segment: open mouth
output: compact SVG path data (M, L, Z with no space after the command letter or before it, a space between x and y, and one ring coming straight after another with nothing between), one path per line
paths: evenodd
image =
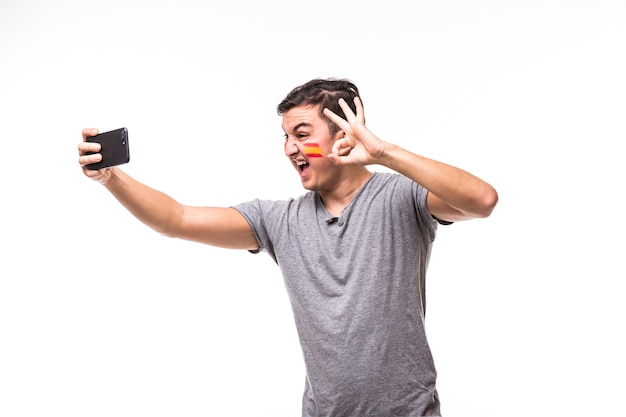
M294 163L295 163L298 170L301 176L303 176L306 172L308 170L309 164L306 160L295 160L294 158Z

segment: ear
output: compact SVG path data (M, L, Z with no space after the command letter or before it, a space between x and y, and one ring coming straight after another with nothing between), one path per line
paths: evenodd
M334 142L345 137L346 135L345 131L341 129L335 133L332 138L333 143Z

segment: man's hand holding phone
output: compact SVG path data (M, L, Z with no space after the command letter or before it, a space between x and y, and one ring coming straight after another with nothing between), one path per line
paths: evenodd
M79 161L85 175L103 184L107 182L111 176L111 172L110 167L115 166L129 162L130 157L129 153L128 132L126 128L122 128L103 133L99 133L98 129L92 128L86 128L82 130L83 142L78 144L79 156Z

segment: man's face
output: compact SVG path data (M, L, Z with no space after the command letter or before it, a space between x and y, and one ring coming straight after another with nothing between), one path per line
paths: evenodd
M338 132L334 137L330 136L329 128L326 121L320 117L318 107L300 106L291 109L283 114L283 122L282 126L285 133L285 143L284 147L286 156L290 158L292 164L299 174L304 188L311 190L324 191L332 189L336 184L337 167L326 158L331 151L334 140L343 132Z

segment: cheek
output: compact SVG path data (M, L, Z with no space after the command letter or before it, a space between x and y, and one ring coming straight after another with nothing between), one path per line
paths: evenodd
M310 143L304 143L303 146L303 152L307 157L312 158L319 158L323 157L323 154L321 149L318 143L308 142Z

